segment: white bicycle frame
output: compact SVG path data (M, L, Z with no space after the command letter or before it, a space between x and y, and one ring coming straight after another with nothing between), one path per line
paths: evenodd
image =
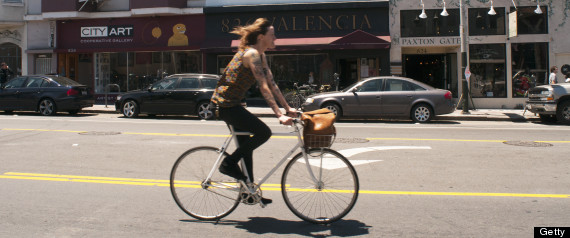
M272 133L272 136L296 136L298 140L296 145L254 186L248 186L245 184L242 185L249 188L249 193L255 193L260 186L294 153L298 148L302 148L304 144L301 135L301 131L298 125L300 121L296 119L293 123L294 130L289 132L282 132ZM252 135L248 132L239 132L234 130L233 126L230 125L229 128L231 133L229 138L225 141L220 149L220 153L212 169L209 173L207 179L202 183L207 185L210 181L213 175L219 167L223 159L223 156L231 141L234 140L237 146L239 147L238 141L236 136L241 135ZM311 178L317 185L319 180L316 178L313 172L310 167L311 166L308 160L308 157L305 150L301 149L302 153L308 170ZM252 182L244 162L241 158L241 166L244 173L247 177L248 182ZM222 184L224 188L232 187L239 188L239 187L227 184ZM208 185L210 186L218 187L217 186L210 184Z

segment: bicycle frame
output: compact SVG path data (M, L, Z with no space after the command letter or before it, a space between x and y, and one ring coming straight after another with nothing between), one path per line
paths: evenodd
M245 186L249 188L249 193L255 193L260 186L284 163L299 148L303 148L303 141L301 135L301 131L298 125L300 123L298 120L294 120L293 124L294 130L290 132L284 132L272 133L272 136L296 136L298 140L296 145L262 178L258 183L251 187ZM230 137L227 138L220 149L219 148L220 153L214 165L203 184L209 183L213 175L219 167L223 159L223 154L227 149L232 140L236 142L236 146L240 147L239 146L236 135L252 135L248 132L239 132L234 130L233 126L229 125L230 133ZM318 183L319 179L316 178L311 169L305 149L301 149L308 170L313 182ZM246 167L242 158L241 163L244 173L248 178L248 182L252 182ZM232 185L226 184L222 184L226 187L223 188L231 187L238 188L240 187ZM214 185L209 184L210 187Z

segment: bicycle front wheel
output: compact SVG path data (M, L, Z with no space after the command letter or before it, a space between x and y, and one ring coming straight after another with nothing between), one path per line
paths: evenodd
M218 220L230 214L239 204L239 198L240 184L234 179L228 176L222 174L216 169L210 181L205 181L220 153L219 149L212 147L197 147L187 151L180 156L173 166L170 176L170 187L172 195L177 205L187 214L195 218L202 220ZM229 154L224 153L224 157Z
M287 165L283 173L281 186L283 198L291 211L300 218L311 223L324 224L335 222L345 216L353 207L358 197L359 185L357 174L350 162L343 156L339 153L330 149L317 149L308 150L306 160L302 152L296 155Z

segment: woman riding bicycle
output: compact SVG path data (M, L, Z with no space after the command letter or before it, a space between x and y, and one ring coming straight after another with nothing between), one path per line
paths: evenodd
M230 155L224 159L220 167L220 172L239 180L247 179L238 166L239 160L243 158L251 181L253 181L253 163L252 159L253 151L264 143L270 138L272 133L269 127L258 118L252 114L240 104L245 97L247 90L257 83L262 94L268 105L282 124L287 125L292 125L292 117L297 111L290 107L279 89L268 66L265 51L270 48L275 48L275 35L274 28L266 18L260 18L250 25L237 27L231 32L241 36L241 41L238 51L225 69L218 83L211 100L218 107L219 117L229 125L233 126L236 130L250 132L254 136L238 136L239 147ZM276 100L282 105L290 116L284 115L277 105ZM270 199L265 199L263 203L270 203Z

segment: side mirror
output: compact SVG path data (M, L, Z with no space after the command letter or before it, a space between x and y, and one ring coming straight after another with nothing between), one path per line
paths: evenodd
M148 87L147 91L150 92L152 92L152 87Z
M358 92L358 87L355 87L351 89L351 92L355 93Z

